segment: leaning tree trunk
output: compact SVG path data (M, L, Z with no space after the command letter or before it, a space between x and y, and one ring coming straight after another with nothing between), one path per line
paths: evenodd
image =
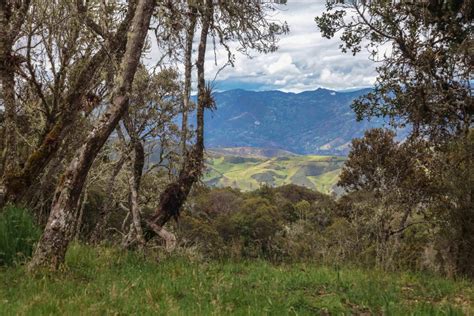
M112 102L110 106L102 116L85 141L84 145L80 148L66 170L57 188L48 222L29 265L30 270L41 266L45 266L55 269L64 262L65 254L71 238L71 231L75 223L74 210L83 187L85 179L96 156L126 110L128 104L129 94L136 70L138 66L148 30L155 3L155 0L139 0L128 36L125 53L122 59L120 70L117 77L116 86L112 95Z
M41 140L39 145L27 158L23 168L16 173L7 175L4 180L6 189L6 193L5 200L13 202L21 201L27 190L33 182L39 177L58 150L66 137L71 131L71 127L79 112L83 108L86 101L86 95L94 81L98 70L111 54L122 55L127 41L127 33L136 8L135 1L130 1L128 12L115 33L111 38L108 45L103 47L89 59L70 86L64 100L66 110L45 134Z
M3 101L4 111L4 127L3 152L0 156L1 162L3 169L0 174L3 180L10 175L15 175L18 168L17 142L16 135L17 131L15 87L15 60L12 49L14 44L15 39L24 20L24 16L29 6L29 0L19 2L20 6L13 9L13 4L5 0L0 0L0 75L1 93Z
M146 223L147 226L148 238L152 237L154 233L164 237L168 234L162 227L172 218L178 219L181 207L186 200L193 185L199 178L202 172L204 151L204 110L212 105L212 97L206 86L204 75L204 66L207 42L207 38L211 24L213 13L213 7L212 0L205 0L205 5L201 12L202 18L202 25L198 50L198 56L196 64L198 76L198 93L197 116L197 135L196 143L191 151L186 155L186 162L182 167L177 180L167 185L160 197L159 205L155 213ZM168 245L173 241L166 240Z

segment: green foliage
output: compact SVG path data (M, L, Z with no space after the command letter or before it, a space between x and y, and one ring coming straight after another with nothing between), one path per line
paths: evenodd
M359 119L377 116L391 118L392 125L401 126L411 123L413 136L426 135L432 139L441 140L448 135L455 135L466 132L472 125L472 94L470 81L472 69L470 62L472 54L472 21L474 14L472 1L464 0L444 0L442 1L401 1L395 4L391 1L328 1L327 11L315 19L324 37L331 38L340 34L342 51L355 54L365 48L371 53L371 57L379 62L377 69L378 76L373 91L355 102L353 107ZM384 45L391 46L390 54L383 54L379 48Z
M474 208L473 199L474 177L474 131L472 129L465 138L457 139L435 153L431 167L433 187L437 193L434 197L430 207L433 217L440 222L440 231L438 252L446 252L446 247L450 250L446 255L454 273L470 276L474 278Z
M472 77L472 38L474 10L473 2L465 0L433 1L327 1L327 10L315 19L324 37L331 38L340 34L342 51L355 54L365 47L379 64L376 70L378 74L373 91L352 103L358 119L387 116L394 127L404 127L409 124L412 128L408 139L401 143L395 142L393 133L377 129L366 132L364 138L352 140L352 150L342 172L339 184L347 190L368 195L367 201L354 199L348 208L347 216L364 238L361 243L374 244L376 263L386 267L400 264L419 267L423 256L430 252L430 264L435 264L438 270L450 275L467 275L474 278L474 242L473 238L474 212L472 200L474 152L472 130L473 114L471 81ZM390 54L381 54L380 47L391 46Z
M39 238L41 233L39 229L35 224L33 219L29 211L23 208L7 205L0 213L0 265L9 265L23 261L30 256L31 256L34 244Z
M283 262L319 259L324 251L320 233L330 223L337 206L332 198L324 194L294 185L288 185L276 188L264 186L257 190L243 193L231 188L223 188L205 189L195 193L189 204L193 206L185 212L179 227L178 236L182 237L182 246L195 246L205 255L212 258L231 257L236 259L253 258L263 258L278 262Z
M105 247L91 247L75 244L68 251L64 270L59 273L36 274L25 278L25 267L13 267L0 270L0 315L73 315L82 314L101 315L118 314L153 315L266 315L361 315L469 315L473 313L474 289L471 282L446 280L424 274L400 273L387 273L374 270L362 270L345 266L329 267L312 264L273 265L259 260L235 262L229 261L202 261L175 255L155 261L151 252L145 259L138 254Z
M337 200L327 195L294 185L287 185L275 188L264 186L252 192L242 192L229 188L207 188L196 191L189 202L178 228L177 234L182 247L191 247L207 258L232 258L237 259L260 258L276 262L317 262L331 265L352 264L362 267L382 269L386 271L398 271L408 269L412 271L429 271L446 275L453 274L453 259L462 250L465 258L469 258L470 241L467 236L451 235L450 239L456 238L458 242L454 248L449 248L448 232L454 232L448 221L443 221L445 228L427 217L433 210L429 204L413 203L424 207L425 215L415 209L405 218L406 212L411 203L408 197L413 197L415 190L405 194L395 186L390 187L381 194L360 190L348 193ZM464 229L469 229L470 215L466 210L458 215L466 219ZM449 217L440 210L438 216ZM419 176L415 181L421 181Z
M267 257L271 254L272 244L275 235L282 229L279 215L275 207L271 205L269 201L260 197L246 199L238 212L234 212L228 216L219 216L216 221L217 228L224 241L240 244L242 246L240 253L243 257L257 257L261 255Z

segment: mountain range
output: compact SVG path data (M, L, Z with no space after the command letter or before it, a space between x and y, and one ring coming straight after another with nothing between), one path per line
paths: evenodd
M299 93L287 93L279 91L262 91L232 90L214 93L217 106L216 110L207 112L205 118L205 139L207 148L248 147L279 149L299 154L346 155L349 150L350 142L353 138L362 136L366 129L383 126L385 122L381 119L358 122L350 106L355 99L371 91L367 89L347 92L335 91L321 88L316 90Z

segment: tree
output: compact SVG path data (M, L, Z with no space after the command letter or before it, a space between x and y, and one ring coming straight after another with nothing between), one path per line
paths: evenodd
M121 63L120 70L117 76L109 107L103 114L85 141L83 146L77 151L74 158L67 168L56 190L49 219L44 232L39 242L29 266L30 270L40 266L46 266L55 269L64 261L65 254L71 237L71 228L74 224L73 212L79 198L85 179L95 157L117 124L127 108L131 86L139 63L155 4L155 0L139 0L136 7L126 43L126 48Z
M472 39L474 8L472 1L454 0L430 1L401 1L394 4L390 1L328 1L326 12L315 19L324 37L331 38L340 33L342 51L357 54L364 46L370 53L372 58L381 63L377 68L378 77L376 81L374 90L353 104L358 119L374 116L389 116L395 126L410 124L413 128L413 135L428 136L432 139L439 141L453 135L466 135L473 122L474 109L470 76L472 72Z
M27 12L30 6L30 0L18 1L2 0L0 3L0 74L1 92L4 110L4 130L3 141L4 139L3 150L0 156L0 164L4 170L1 174L8 173L14 173L18 170L17 151L17 142L16 115L17 109L15 87L15 67L17 67L19 62L14 53L14 45L19 36L21 27L24 22Z
M173 155L172 145L173 137L177 137L177 126L172 122L178 113L178 104L182 100L177 79L178 74L173 69L164 69L155 75L149 74L145 68L141 67L134 82L128 112L124 117L123 122L129 138L128 145L123 135L119 135L126 148L130 148L130 174L129 180L130 196L130 208L133 222L132 229L129 233L124 243L126 245L134 239L139 242L141 248L145 242L143 236L141 214L139 202L141 181L144 172L149 173L164 166L164 159L168 160L168 169L172 165ZM151 152L155 151L159 152L157 161L145 169L146 149Z
M172 218L177 219L182 206L186 199L194 183L199 179L202 170L204 151L204 112L206 108L212 108L214 104L210 88L206 87L204 75L204 66L208 35L210 28L214 10L212 1L208 0L204 0L204 5L199 8L202 21L200 39L196 64L198 81L197 121L196 142L191 151L187 153L186 160L181 169L177 180L167 185L160 197L159 205L154 215L147 223L150 231L154 232L158 235L168 235L163 226Z
M119 13L123 8L119 5L110 7L106 13L86 8L81 1L71 2L58 2L52 7L50 1L36 0L31 2L31 8L24 17L24 22L21 29L21 37L16 39L15 59L22 61L15 69L19 99L18 111L28 122L17 125L17 129L24 124L32 127L23 138L28 140L25 145L24 153L15 157L21 167L14 171L4 173L3 178L7 193L7 199L13 202L18 202L22 200L26 192L45 170L62 146L64 140L70 135L75 124L81 123L80 114L88 115L102 101L100 72L110 55L123 54L127 29L133 16L134 1L130 3L129 9L125 14ZM106 31L91 18L90 14L101 15L104 21L110 29ZM122 18L120 24L111 21L116 21L120 14ZM90 2L92 7L98 2Z
M210 86L206 84L204 76L204 65L208 38L209 34L218 39L219 43L228 51L228 63L233 64L233 54L227 42L236 40L241 46L239 50L248 54L251 49L266 53L277 50L276 44L277 36L288 31L286 24L281 25L274 22L269 22L266 13L274 7L271 3L263 4L256 0L240 1L226 1L215 3L209 0L195 2L201 23L201 30L196 63L198 96L196 114L196 141L191 150L187 152L185 162L179 172L178 179L167 186L160 196L160 201L155 213L147 222L148 230L159 234L163 232L163 227L170 219L179 217L180 210L190 192L193 185L201 175L204 159L204 113L206 109L211 109L215 106ZM185 82L190 85L190 80ZM195 18L191 14L191 19Z
M353 107L359 119L377 116L389 117L394 127L409 125L411 129L410 139L403 144L396 144L391 141L392 136L376 133L354 144L353 150L341 178L341 183L355 190L370 190L382 198L402 196L410 202L418 200L433 227L452 232L445 235L459 252L454 255L461 259L454 270L467 272L465 263L473 249L458 240L465 240L469 230L459 223L470 222L472 215L465 206L471 201L472 191L455 189L451 184L458 181L464 182L465 163L449 164L452 169L449 174L458 178L448 181L446 175L441 172L447 164L447 157L454 156L451 147L467 143L473 122L474 109L471 84L473 41L472 37L474 12L472 1L458 0L430 0L420 1L328 1L326 12L315 19L324 37L330 38L340 33L342 51L356 54L364 47L369 50L372 59L381 62L377 70L378 76L373 91L355 102ZM446 212L440 217L436 210L441 208ZM450 207L443 207L443 201L449 201ZM416 157L403 160L403 155ZM406 216L401 216L402 223L406 222ZM390 200L383 204L398 203ZM394 232L404 231L402 226ZM373 153L380 148L379 156ZM420 165L414 169L408 167ZM388 156L393 162L387 161Z
M441 151L435 153L430 166L431 178L435 192L430 208L433 220L439 222L441 240L440 245L436 245L439 251L447 252L449 260L445 264L450 266L442 267L447 273L464 275L473 278L474 274L474 233L474 208L473 204L474 192L474 131L471 130L466 138L462 138L450 143ZM445 240L449 246L447 249Z
M354 222L368 223L373 226L377 239L377 257L379 265L388 265L387 260L397 251L398 243L389 247L388 242L395 236L398 242L406 229L414 225L425 225L429 222L425 217L428 203L432 200L432 189L429 175L426 170L431 152L424 142L409 141L402 143L394 141L395 133L389 130L379 129L373 129L365 132L364 138L352 140L352 149L341 173L338 185L350 192L365 192L368 197L364 199L362 208L358 207L355 202L349 215Z

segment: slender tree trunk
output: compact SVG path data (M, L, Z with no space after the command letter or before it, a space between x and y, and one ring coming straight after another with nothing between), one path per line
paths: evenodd
M135 232L136 238L139 244L139 248L143 248L145 241L141 223L141 213L139 203L139 191L141 179L143 171L145 155L143 146L140 140L135 137L135 134L132 138L132 145L134 148L134 152L133 157L131 161L131 177L129 178L130 196L130 210L132 215L133 227Z
M9 175L14 175L17 171L18 163L16 133L16 109L15 86L14 69L12 52L13 40L10 31L10 21L9 17L12 13L9 5L6 0L0 0L0 75L1 91L4 109L4 127L3 152L1 156L3 169L2 171L3 179Z
M188 127L188 114L190 107L191 82L192 72L192 55L194 35L196 26L196 9L194 6L190 6L190 21L187 27L186 36L186 41L184 61L185 71L184 88L183 97L182 120L182 140L181 138L182 146L182 156L185 164L187 149Z
M171 218L178 219L180 210L188 196L193 184L198 180L202 170L204 151L204 114L205 108L209 107L212 100L209 92L206 88L204 73L204 66L207 43L207 38L211 24L213 15L213 7L212 0L204 0L205 5L201 9L202 25L198 50L198 56L196 64L198 75L198 93L197 116L197 135L196 143L191 151L187 155L187 161L182 168L178 177L177 181L168 184L160 197L160 203L155 213L149 221L147 221L148 231L160 234L163 227Z
M113 191L116 179L118 175L122 169L124 164L126 161L124 153L120 158L115 164L111 175L108 180L105 195L106 200L100 212L99 217L91 237L91 242L97 244L103 239L104 235L104 231L108 221L110 217L114 202Z
M65 255L69 242L70 229L74 227L74 209L91 166L96 156L126 110L128 103L129 94L136 70L138 66L148 30L155 3L155 0L139 0L135 12L129 33L124 56L122 60L113 95L111 105L101 117L69 165L61 180L56 192L48 222L29 265L30 270L42 266L46 266L56 270L64 261Z
M88 194L89 190L88 189L88 185L86 185L83 191L79 200L77 210L78 208L77 222L74 234L74 239L78 240L80 238L80 234L82 226L83 219L85 206L88 200Z

